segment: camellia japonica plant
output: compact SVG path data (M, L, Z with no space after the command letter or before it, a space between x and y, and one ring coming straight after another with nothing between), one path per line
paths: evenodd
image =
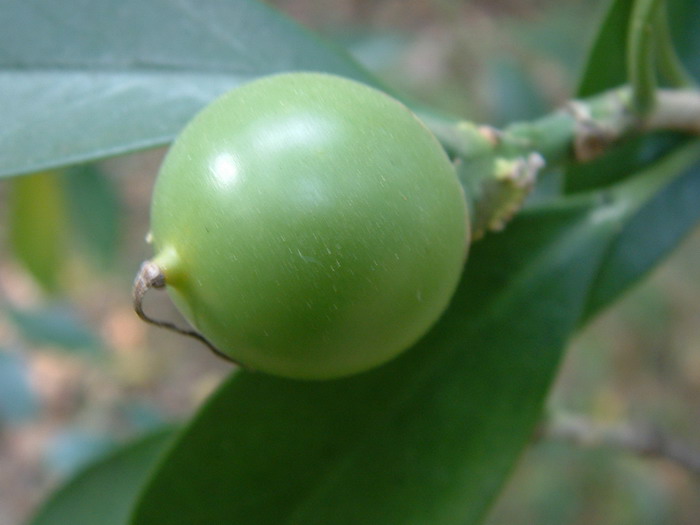
M144 321L191 337L192 349L210 348L231 373L188 422L151 432L86 468L45 502L32 519L31 525L190 525L195 524L464 525L481 523L536 429L546 433L545 401L570 336L650 271L700 220L700 39L700 3L694 0L609 0L576 91L565 104L538 118L495 127L436 111L399 94L342 50L255 0L153 0L93 1L7 0L0 7L0 173L15 189L18 217L35 212L39 191L27 181L48 179L63 169L150 147L169 146L153 187L145 260L133 284L133 308ZM41 228L11 228L18 258L47 289L55 284L52 259L26 248L26 239L38 235L44 248L52 246L52 221L41 221ZM167 320L145 307L145 296L163 288L185 319ZM664 456L663 439L636 449Z

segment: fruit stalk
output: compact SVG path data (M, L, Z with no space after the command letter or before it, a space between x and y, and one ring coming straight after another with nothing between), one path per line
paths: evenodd
M143 300L147 292L151 289L161 289L165 288L166 282L165 275L155 261L145 261L141 266L135 278L132 290L132 297L134 310L140 319L149 324L170 330L170 331L196 339L204 344L212 353L221 358L234 364L239 364L228 355L219 350L205 337L197 331L188 329L184 329L171 322L162 320L157 320L149 316L143 309Z

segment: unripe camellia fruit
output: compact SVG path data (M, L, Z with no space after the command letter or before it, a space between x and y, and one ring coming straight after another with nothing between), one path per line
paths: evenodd
M152 261L160 269L173 301L195 328L222 353L253 369L291 378L328 379L360 372L390 360L425 334L445 309L459 280L468 244L468 220L464 195L448 157L432 134L405 106L380 91L340 77L314 73L288 73L262 78L225 94L203 110L185 127L165 158L154 189L151 213L151 235L156 254Z

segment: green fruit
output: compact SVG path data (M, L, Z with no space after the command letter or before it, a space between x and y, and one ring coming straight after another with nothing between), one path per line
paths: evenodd
M366 370L388 361L423 336L444 311L458 282L468 246L468 220L464 195L448 158L435 138L406 107L383 93L347 79L316 73L290 73L260 79L227 93L199 113L180 134L167 155L157 179L152 202L152 237L156 252L153 261L161 270L173 301L189 321L223 353L251 368L287 377L311 379L334 378Z

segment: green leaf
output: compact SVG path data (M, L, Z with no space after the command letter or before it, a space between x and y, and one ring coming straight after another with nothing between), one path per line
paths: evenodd
M684 64L696 80L700 80L700 37L700 33L697 29L697 21L700 20L700 3L695 0L677 0L667 2L669 11L669 19L671 35L676 43L678 52Z
M597 193L528 209L511 224L506 234L491 236L475 246L457 296L441 322L421 343L397 360L373 372L336 382L296 382L243 372L231 378L185 430L144 493L134 515L133 525L206 523L403 524L409 523L476 524L494 497L533 430L568 336L577 324L588 291L609 241L646 196L620 191L604 204Z
M121 205L116 185L95 165L89 164L70 169L62 180L67 199L69 216L74 230L84 244L95 257L101 267L109 267L113 265L117 251L120 231L119 224Z
M81 472L48 499L29 524L33 525L126 525L130 509L141 487L172 437L172 430L161 430L138 440L120 449L108 457L94 463Z
M599 28L598 33L590 50L586 66L579 85L577 97L589 97L608 89L627 83L627 55L626 57L628 27L632 12L634 0L611 0L606 14Z
M55 2L51 0L6 0L0 4L0 114L4 115L0 135L0 176L77 163L168 143L196 111L216 96L257 76L292 70L314 70L335 73L372 84L377 82L346 54L324 42L265 5L249 0L185 0L177 2L162 0L123 0L117 6L109 0Z
M50 292L56 292L59 288L62 269L68 252L65 240L65 205L61 188L56 175L48 172L36 174L12 181L9 206L9 235L10 245L16 257L44 288Z
M586 309L586 318L593 316L648 273L666 255L700 222L700 207L697 202L700 191L700 141L695 140L636 176L635 184L643 184L645 180L666 174L672 181L644 204L630 219L611 244L591 290Z
M657 58L659 72L665 85L676 88L692 88L697 86L697 83L686 68L679 54L671 29L667 3L664 3L661 9L658 17L653 20L655 27L655 50Z
M571 193L612 186L622 180L638 175L653 163L661 165L650 170L666 170L672 175L685 172L638 211L612 243L591 291L586 310L585 319L592 317L651 270L700 221L700 208L694 198L699 190L698 167L691 167L696 149L687 136L666 132L640 136L612 149L604 156L591 162L577 165L569 169L566 176L566 190ZM579 96L585 96L608 89L625 82L626 62L626 37L633 6L633 0L613 0L592 49L579 87ZM697 21L700 14L700 4L692 0L669 3L671 29L681 55L692 73L700 77L700 41L697 30Z
M582 192L597 188L609 187L633 175L653 163L662 159L671 152L687 143L689 137L677 133L667 132L654 133L653 137L648 135L638 136L612 148L604 155L589 162L577 164L569 167L566 174L566 188L569 193Z

